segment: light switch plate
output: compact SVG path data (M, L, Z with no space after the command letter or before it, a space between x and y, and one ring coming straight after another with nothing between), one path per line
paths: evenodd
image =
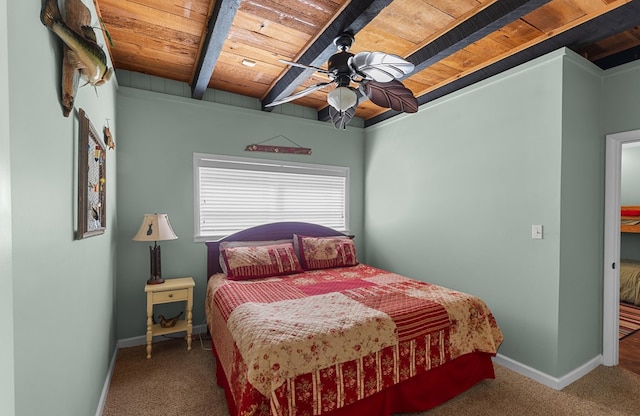
M531 230L532 234L531 238L534 239L543 239L543 226L541 225L532 225Z

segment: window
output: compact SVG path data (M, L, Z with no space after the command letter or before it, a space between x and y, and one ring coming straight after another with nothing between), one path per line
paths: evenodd
M195 215L195 241L204 241L218 238L254 226L272 222L289 221L298 221L315 223L342 231L348 231L348 202L349 167L342 167L214 155L194 153Z

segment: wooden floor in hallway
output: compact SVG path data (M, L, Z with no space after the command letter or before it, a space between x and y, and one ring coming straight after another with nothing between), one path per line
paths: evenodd
M640 374L640 331L638 331L622 339L619 343L619 366L635 373Z

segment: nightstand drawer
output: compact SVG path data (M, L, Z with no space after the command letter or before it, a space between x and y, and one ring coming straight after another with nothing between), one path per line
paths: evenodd
M189 291L188 289L177 289L175 290L156 292L153 293L153 303L160 303L177 301L182 300L187 300Z

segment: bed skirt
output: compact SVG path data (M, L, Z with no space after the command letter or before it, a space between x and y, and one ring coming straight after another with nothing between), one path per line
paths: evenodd
M385 416L400 412L415 412L428 410L442 404L470 388L483 379L494 379L495 375L491 354L475 352L464 355L437 367L352 404L325 414L328 416L351 416L355 414L361 414ZM216 362L216 374L217 384L224 389L228 409L231 416L236 416L238 413L221 364L218 359L212 341L212 349Z

